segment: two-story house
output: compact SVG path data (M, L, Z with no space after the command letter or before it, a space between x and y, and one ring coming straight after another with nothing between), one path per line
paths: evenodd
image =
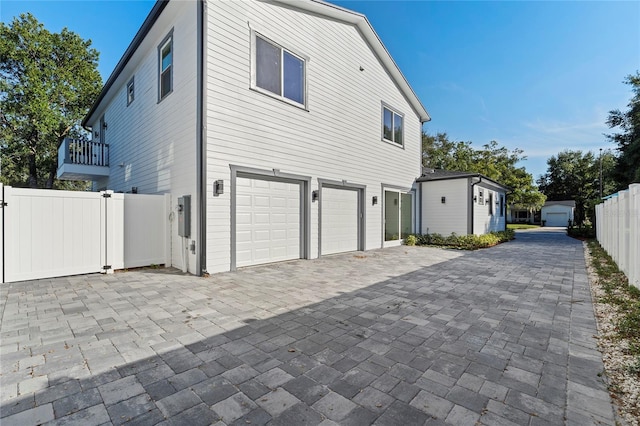
M96 190L171 194L171 264L196 274L229 271L239 267L400 244L401 237L421 227L415 178L421 175L421 128L430 117L364 15L316 0L194 1L158 1L104 86L82 125L90 129L94 139L108 146L109 166L103 176L90 176Z

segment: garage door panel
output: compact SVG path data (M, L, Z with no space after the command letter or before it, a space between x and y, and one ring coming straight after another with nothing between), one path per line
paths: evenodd
M547 213L546 218L546 226L562 227L566 227L568 223L568 214L563 212L557 213Z
M236 266L240 267L300 258L300 185L292 183L237 177L236 200L242 198L246 202L236 205Z
M352 190L331 188L325 187L322 191L322 205L321 254L331 254L358 250L358 223L359 219L358 202L358 191Z

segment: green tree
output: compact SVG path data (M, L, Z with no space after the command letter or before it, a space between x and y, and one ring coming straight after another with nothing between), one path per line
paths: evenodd
M621 132L607 135L608 139L617 144L619 154L614 171L614 176L618 184L618 189L624 189L630 184L636 182L640 182L640 72L636 72L636 75L628 75L624 82L631 86L634 95L628 105L628 110L624 112L617 110L613 110L609 112L609 116L606 123L611 128L619 128Z
M99 53L91 47L91 43L65 28L59 33L49 32L32 14L23 14L13 20L11 24L0 23L0 145L1 159L0 180L7 185L51 188L70 186L55 181L57 166L57 149L66 136L79 137L84 133L79 124L100 91L102 82L97 67Z
M547 172L538 179L538 187L545 194L549 200L557 201L562 200L576 200L576 209L574 217L576 223L581 223L588 218L593 219L595 205L600 202L600 161L602 161L603 177L603 195L614 192L616 184L613 175L613 170L615 166L615 157L610 151L602 152L602 158L589 152L565 150L547 160Z
M526 172L525 167L517 167L518 163L526 159L521 149L510 151L505 147L499 146L496 140L484 145L479 149L474 149L471 142L451 141L446 133L438 133L434 136L423 132L422 139L422 147L423 165L430 168L456 171L480 173L513 189L509 196L510 203L522 208L536 209L541 207L545 201L544 195L539 192L534 184L532 175Z

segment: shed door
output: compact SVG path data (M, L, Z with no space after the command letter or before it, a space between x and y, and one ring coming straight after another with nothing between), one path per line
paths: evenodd
M358 225L359 221L358 194L357 190L331 188L332 187L323 187L322 191L321 222L321 255L353 251L358 250Z
M301 185L296 183L241 177L237 177L236 182L236 266L240 267L296 259L300 259L301 199Z
M549 212L546 216L546 226L557 227L566 227L568 224L568 214L565 212L557 212L553 213Z

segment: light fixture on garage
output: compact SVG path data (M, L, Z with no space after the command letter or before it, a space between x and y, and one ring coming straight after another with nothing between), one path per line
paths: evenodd
M216 180L215 182L214 180L213 191L213 195L216 196L222 195L224 192L224 181L222 180Z
M378 198L377 196L373 196L372 199L372 205L377 205L378 203Z
M313 192L312 190L312 202L314 202L318 200L319 194L318 190L314 190Z

